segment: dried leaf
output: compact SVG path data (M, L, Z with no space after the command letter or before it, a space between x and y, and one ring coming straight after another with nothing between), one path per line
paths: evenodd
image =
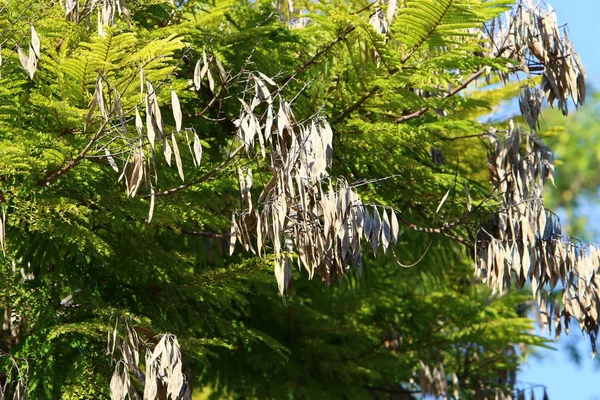
M247 174L245 180L245 191L249 191L252 187L253 182L252 169L250 168L247 169Z
M65 3L65 8L66 12L65 16L69 17L69 14L71 14L77 6L78 5L78 1L76 0L66 0Z
M220 61L215 57L215 61L218 69L221 81L224 83L227 81L227 74Z
M30 79L34 80L33 79L37 68L37 58L30 44L29 51L28 67L27 71L29 75Z
M158 386L158 378L156 369L151 362L147 361L146 366L146 371L144 391L144 400L151 400L157 398Z
M272 99L271 94L262 80L261 80L257 77L254 78L255 82L255 87L256 93L260 101L264 101L266 100L268 104L271 104L273 100Z
M235 245L237 240L238 234L239 229L235 218L235 215L232 215L230 231L229 252L230 257L233 253L235 249Z
M388 215L388 213L384 208L383 212L382 229L381 239L384 252L385 253L386 252L391 240L391 232L390 223Z
M381 229L382 227L381 218L377 209L377 207L373 207L373 219L371 233L371 238L372 250L375 256L376 255L379 242L381 235Z
M452 376L452 384L454 397L455 399L459 399L459 381L457 376L456 373L453 373Z
M365 206L364 211L364 235L365 239L369 240L371 233L373 225L371 215L368 209Z
M17 53L18 51L20 61L23 67L29 75L29 58L23 49L19 46L17 49Z
M2 217L0 221L0 246L4 255L5 257L6 255L6 216L5 211L3 206L2 208Z
M159 138L164 137L164 126L160 109L158 103L155 90L151 84L149 80L146 80L148 95L148 103L151 109L150 116L155 128Z
M547 220L545 208L544 210L543 206L539 213L538 221L538 231L541 238L544 238L544 233L546 226L546 220Z
M155 192L153 187L151 185L150 203L149 212L147 221L148 225L152 220L154 212L155 202Z
M276 83L270 78L263 73L262 72L258 72L258 73L261 78L272 86L276 86Z
M396 0L389 0L388 4L387 5L387 10L386 17L387 25L390 26L392 22L393 18L396 8Z
M173 151L175 158L176 164L180 178L184 181L184 175L183 171L182 162L178 146L176 141L175 134L176 133L172 133L172 137Z
M124 385L120 374L118 370L120 364L117 364L112 376L110 383L110 394L112 400L120 400L124 398L123 394Z
M129 176L126 176L126 181L128 188L128 194L130 197L134 197L140 187L143 177L144 173L143 166L144 163L143 158L143 154L141 150L136 150L133 155Z
M181 129L182 123L182 114L179 100L175 91L172 88L171 92L171 96L173 113L176 126L176 130L178 133Z
M260 129L256 129L256 133L259 141L259 145L262 157L265 158L266 156L265 140L264 140L262 131Z
M201 86L201 69L202 67L201 60L198 60L195 67L194 72L193 80L196 91L200 90Z
M287 288L291 279L291 264L289 258L285 257L282 261L280 257L275 257L274 268L276 278L280 294L283 296L285 291Z
M241 199L243 200L245 195L246 190L245 183L245 178L242 170L241 167L238 167L237 170L238 181L240 194Z
M169 141L165 138L164 137L163 146L163 153L165 157L166 163L167 161L168 166L171 166L172 150L170 144L169 146Z
M209 83L209 88L214 95L215 84L214 79L212 75L212 73L210 69L207 69L207 75Z
M146 122L148 141L154 149L154 145L156 136L152 115L152 107L151 107L149 95L146 95L145 101L146 103ZM137 114L136 116L136 128L138 127ZM138 128L138 132L141 132L141 129ZM136 109L137 112L137 106Z
M181 398L180 393L183 387L184 383L184 378L183 374L181 370L181 364L179 361L167 379L167 396L172 399L177 399Z
M523 251L521 266L522 266L523 275L525 279L529 278L529 273L531 265L530 253L529 249L525 248Z
M40 39L33 25L31 27L31 45L35 55L38 58L40 58Z
M443 197L440 202L435 212L436 215L440 210L447 199L450 193L450 189L451 190L450 188Z
M397 216L395 211L391 210L390 212L391 216L390 227L391 236L391 240L395 246L397 243L399 236L399 225Z
M342 221L341 234L342 250L341 254L342 260L346 260L348 252L350 248L350 237L349 226L348 221L344 221L343 223Z
M289 126L289 121L284 110L284 106L283 101L280 101L280 105L277 117L277 122L278 132L280 137L283 137L283 132L286 127Z
M466 200L466 206L468 211L471 212L472 210L472 201L469 189L467 184L464 185L465 190Z
M264 137L266 142L269 143L271 139L272 129L274 118L272 104L269 104L268 108L267 109L267 114L264 133Z
M200 73L200 80L202 81L206 75L206 74L208 70L209 65L205 62L202 66Z
M196 162L197 166L201 166L202 152L202 146L199 138L197 134L194 134L194 143L193 145L194 155Z
M137 107L136 105L135 110L135 121L136 129L139 135L143 134L142 133L143 127L143 123Z
M108 113L105 100L103 88L102 79L99 77L96 82L95 95L99 110L101 114L104 118L108 118Z
M105 153L107 157L109 164L115 172L119 172L119 170L115 161L110 152L108 148L105 148Z

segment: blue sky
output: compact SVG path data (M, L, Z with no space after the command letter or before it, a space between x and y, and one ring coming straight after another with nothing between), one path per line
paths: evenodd
M559 24L566 23L572 40L586 68L587 76L590 83L595 84L596 88L600 86L600 47L597 40L600 39L600 1L596 0L549 0L557 14Z
M557 351L544 350L539 352L539 357L531 357L518 376L518 380L526 387L531 384L542 384L548 387L548 392L550 399L589 400L600 400L600 363L596 360L591 360L589 341L582 337L577 327L573 327L571 334L567 337L563 337L555 344ZM557 14L559 24L568 23L568 30L572 41L583 62L587 75L588 82L596 88L600 88L600 0L549 0ZM596 224L600 219L600 205L589 205L588 223ZM573 362L566 347L568 344L574 345L582 356L581 364L577 365ZM536 398L541 398L541 392L539 388L536 392ZM600 126L597 132L600 136Z

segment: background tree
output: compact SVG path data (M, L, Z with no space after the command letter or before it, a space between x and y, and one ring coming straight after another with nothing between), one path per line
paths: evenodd
M3 353L5 392L35 398L142 398L189 398L192 390L213 397L305 398L409 397L419 393L480 398L509 396L515 390L515 373L528 345L544 345L544 340L529 333L527 295L506 289L533 280L538 303L549 304L544 288L555 284L553 267L571 275L565 289L595 295L595 280L579 287L573 271L585 259L582 248L562 246L578 256L549 265L540 255L519 271L514 264L516 247L520 258L545 252L549 244L560 250L553 227L547 236L538 216L554 221L541 204L541 184L553 175L551 155L535 135L540 99L532 76L522 100L524 118L532 133L509 121L478 122L508 91L463 92L470 84L486 78L494 83L516 72L539 73L547 98L566 113L567 99L583 102L582 69L549 11L524 1L513 9L508 1L410 1L401 3L193 1L68 1L62 6L43 1L38 9L9 1L4 7L0 128L3 268L4 286L0 292L5 313ZM572 312L577 299L555 306L566 325L574 314L592 336L597 330L592 307ZM477 284L472 267L473 259L490 288ZM521 242L514 237L528 230L535 239ZM528 218L512 224L515 209ZM305 279L318 275L327 285ZM517 183L515 168L526 171ZM398 266L419 262L413 270Z

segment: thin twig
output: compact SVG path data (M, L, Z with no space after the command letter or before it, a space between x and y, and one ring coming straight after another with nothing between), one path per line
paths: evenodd
M339 122L345 118L361 106L365 102L371 97L378 92L382 88L379 86L375 86L367 92L357 101L351 106L342 112L339 116L335 118L332 122L333 123Z
M96 133L89 142L86 146L79 154L67 164L58 170L39 181L37 183L38 186L45 186L49 185L52 181L61 176L65 174L70 170L81 162L85 157L87 153L92 147L100 136L104 130L110 119L106 118Z
M462 219L457 220L451 223L446 222L440 227L435 228L423 227L418 226L404 218L403 216L397 213L398 220L410 228L414 230L419 232L430 233L443 233L459 225L462 221Z
M474 134L461 136L455 137L440 137L439 139L443 141L453 141L466 139L475 138L482 138L491 134L488 132L483 132L485 133Z
M420 263L424 258L428 252L433 242L434 241L430 241L430 242L419 259L413 263L411 264L404 264L399 261L399 258L395 252L394 248L392 248L392 252L393 252L396 263L402 267L406 268L410 268Z
M468 85L478 78L485 72L486 68L482 67L477 71L470 76L462 83L444 96L443 99L447 99L455 95L466 88ZM418 118L430 109L429 107L424 107L419 110L412 113L402 116L395 120L396 125L415 118Z
M231 235L228 233L221 233L202 231L198 231L192 230L185 228L179 228L180 232L183 234L191 236L202 237L224 238L227 238Z
M163 196L170 195L190 187L198 184L204 182L214 175L219 172L233 160L237 155L244 147L243 144L237 148L224 160L217 167L210 171L209 171L196 180L191 182L187 184L183 184L177 187L172 188L164 191L155 193L154 196ZM149 197L152 195L146 195L142 197Z
M316 62L316 60L326 53L334 46L338 43L344 40L347 35L356 29L355 25L350 25L344 29L342 33L334 40L318 51L309 59L300 66L290 75L283 79L284 83L280 87L284 87L293 79L300 73Z

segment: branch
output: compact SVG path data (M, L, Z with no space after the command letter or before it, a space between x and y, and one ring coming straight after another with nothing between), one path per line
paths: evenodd
M344 40L347 35L356 29L356 25L351 25L346 27L343 31L338 37L318 51L311 58L305 62L292 73L283 80L284 82L280 87L285 87L294 77L314 63L319 58L323 55L327 53L334 45ZM368 4L364 7L355 12L352 13L352 15L356 15L368 10L378 2L375 1Z
M406 219L399 213L397 213L398 220L410 228L418 232L441 234L457 241L462 244L466 245L470 244L470 242L452 234L451 230L456 227L460 226L464 221L472 216L483 207L486 201L490 199L495 191L499 188L501 184L514 174L512 169L496 186L492 188L488 194L476 205L474 205L472 209L462 216L451 222L445 222L442 226L437 228L421 227ZM533 151L524 156L524 158L519 162L524 163L533 153Z
M154 228L165 229L173 232L180 233L185 235L197 237L220 238L228 238L231 236L230 233L224 233L205 231L198 231L182 227L153 223L148 225ZM130 215L125 215L124 220L143 223L148 222L144 219L140 218Z
M367 100L379 91L382 87L375 86L359 99L359 100L346 110L338 117L337 116L332 123L339 122L361 106ZM443 99L450 98L466 88L470 83L484 74L486 68L482 67L470 76L462 83L444 96ZM400 117L395 120L396 125L415 118L418 118L430 109L430 107L425 107L406 115ZM394 75L400 69L395 69L389 74L388 78ZM404 64L405 60L402 61Z
M48 186L52 181L61 176L65 174L70 170L81 162L85 157L87 153L92 147L104 130L110 119L106 118L96 133L92 138L85 148L73 159L67 164L58 170L38 181L37 184L39 186Z
M381 392L389 394L400 394L408 396L408 398L413 398L409 395L413 394L416 394L423 393L419 390L410 390L398 388L389 388L379 387L366 385L362 387L368 390L369 390Z
M453 141L466 139L477 138L483 138L490 135L490 133L489 132L485 132L483 133L466 135L462 136L452 137L445 137L443 136L439 138L440 140L445 141Z
M371 2L364 7L360 9L357 11L350 13L352 15L356 15L361 13L364 11L369 9L373 6L378 3L378 0Z
M412 119L420 117L422 115L430 109L426 107L425 107L418 110L416 111L406 115L404 115L398 118L394 121L397 124L399 124Z
M447 99L455 95L466 88L469 84L482 75L486 71L484 66L470 76L462 83L444 96L443 99ZM419 110L407 115L402 116L395 120L396 125L415 118L418 118L430 109L429 107L424 107Z
M221 233L202 231L198 231L192 230L185 228L179 228L179 231L183 234L191 236L200 237L226 238L230 237L230 233Z
M203 110L193 115L195 117L203 117L208 119L204 114L214 106L217 102L217 101L222 99L222 95L224 95L227 90L237 84L240 80L243 74L250 63L257 46L255 45L249 55L246 59L244 65L236 76L232 77L230 71L226 77L231 78L226 81L222 83L220 90L215 94L213 96L209 103L205 106Z
M350 33L356 29L355 25L351 25L344 29L344 30L337 38L315 53L310 59L305 62L299 67L290 75L285 78L284 83L280 86L284 87L297 75L303 71L315 62L319 58L324 54L328 52L333 46L345 39L346 35Z
M357 109L372 96L378 92L382 88L378 86L374 86L373 88L366 93L356 102L351 106L342 112L342 114L335 118L331 123L337 123L345 118Z
M364 95L355 103L347 109L339 116L333 121L334 123L342 120L359 107L371 97L375 94L382 88L376 85ZM437 28L437 23L418 44L411 50L409 54L400 61L400 64L403 65L410 59L417 49L421 47L424 42L430 37L433 31ZM428 110L428 108L422 108L422 109L411 114L409 119L415 118L420 116ZM400 70L399 68L395 68L391 70L387 78L389 78L396 74ZM449 4L444 11L441 18L438 22L439 23L443 17L447 12L450 6Z
M440 228L421 227L409 221L403 217L398 213L397 214L398 220L410 228L414 230L419 232L430 233L443 233L459 225L462 221L462 219L457 220L451 223L445 222Z
M187 184L183 184L177 187L160 192L155 193L154 196L164 196L173 194L180 191L197 184L204 182L214 175L219 172L231 162L244 147L243 144L237 148L220 164L214 169L206 173L196 180L191 182ZM146 195L142 197L149 197L152 195Z

